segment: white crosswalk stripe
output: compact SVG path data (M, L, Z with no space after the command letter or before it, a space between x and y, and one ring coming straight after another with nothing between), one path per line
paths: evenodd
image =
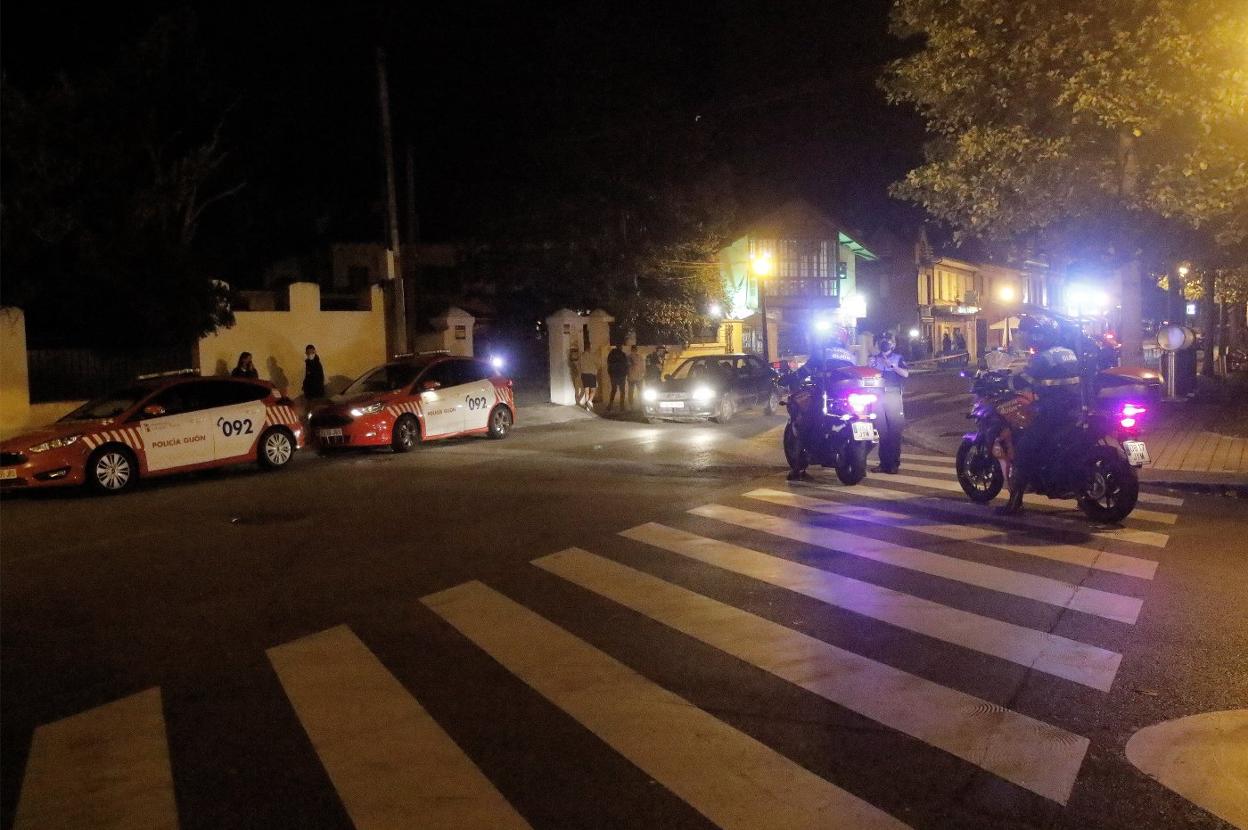
M876 487L869 485L857 485L851 488L827 486L806 483L803 487L831 494L897 502L911 502L942 511L967 516L979 521L999 522L1004 526L1020 526L1077 533L1104 540L1125 542L1162 548L1168 543L1169 534L1126 528L1098 528L1050 514L1031 511L1024 514L1005 517L995 517L990 507L972 503L964 499L939 498L934 494ZM962 489L954 484L959 493ZM891 480L896 476L887 476Z
M956 471L952 463L948 466L920 463L911 463L912 459L903 454L904 470L915 472L943 475L956 480ZM1183 505L1183 499L1142 492L1138 496L1137 503L1170 506L1179 506ZM1173 514L1136 509L1130 516L1136 518L1149 518L1149 520L1173 525L1178 517ZM1033 499L1026 499L1029 503L1053 505L1055 501L1038 496Z
M268 656L292 705L357 829L411 826L453 829L525 828L529 826L423 708L350 630L342 626L267 650Z
M795 493L764 488L746 493L746 497L820 513L838 516L960 541L968 541L1021 554L1144 579L1152 579L1159 564L1155 561L1117 554L1093 548L1064 544L1037 544L1033 539L1024 544L1010 541L1010 536L1000 528L989 525L966 523L951 524L926 521L908 514L887 511L856 505L835 504L823 499L815 499Z
M963 493L960 484L952 477L939 479L898 474L887 475L887 483L925 487L948 492ZM1167 524L1174 524L1177 520L1177 514L1136 508L1128 517L1127 521L1144 521ZM1024 504L1046 508L1045 512L1049 515L1061 516L1052 509L1064 503L1059 500L1053 500L1037 494L1029 493L1024 496ZM1070 518L1086 523L1087 519L1082 513L1075 513L1073 507L1067 507L1064 514Z
M901 456L902 460L908 462L928 462L941 465L938 469L934 469L907 464L905 469L910 469L952 474L956 463L955 457L951 456L930 455L906 452L902 452ZM1140 492L1139 497L1139 502L1176 507L1184 506L1184 498L1151 493Z
M895 626L1104 691L1110 688L1122 658L1119 654L1048 633L1008 623L742 547L655 524L648 524L622 532L626 537L762 581Z
M1082 545L1037 538L1030 528L1072 534L1072 522L1037 512L998 520L981 506L897 487L804 485L794 488L755 487L733 496L758 511L712 502L681 515L702 533L651 522L621 531L614 559L578 547L538 557L531 564L594 603L613 603L739 661L739 670L767 672L759 682L785 682L958 760L952 761L1064 806L1069 801L1091 742L1062 726L1062 713L1041 717L1007 708L991 694L964 692L961 680L924 678L935 642L942 660L1001 668L1006 689L1015 690L1029 671L1105 693L1113 687L1123 656L1071 631L1130 632L1145 600L1081 584L1094 571L1139 580L1123 590L1143 594L1160 563L1113 549L1120 542L1164 547L1167 535L1128 528L1087 530ZM419 600L464 638L457 647L480 650L603 743L720 828L801 827L906 828L900 819L730 724L502 593L473 580ZM268 658L296 718L352 823L359 827L525 828L530 825L452 736L349 628L342 625L267 649ZM154 688L35 729L15 813L15 829L179 827L160 688ZM708 575L728 574L774 596L789 591L791 600L832 610L839 646L645 571L655 556ZM904 568L906 579L929 582L932 590L899 590L825 569L821 562L852 556L870 569ZM1072 624L1057 635L1047 623L1018 624L1008 608L1022 606ZM768 549L777 538L813 548L809 565ZM949 540L1010 553L989 566ZM956 587L958 607L928 597ZM836 765L857 763L831 746L827 755ZM908 535L906 545L861 534ZM856 652L858 638L870 639L871 658ZM965 523L932 517L941 512L970 517ZM462 683L451 663L447 683Z
M537 566L874 720L923 741L1057 802L1066 803L1089 743L1087 739L866 658L577 548L535 560ZM984 711L994 711L995 717L982 717Z
M715 504L692 508L691 513L769 534L910 570L1056 606L1132 624L1138 615L1141 603L1138 599L1076 585L1057 580L966 560L861 536L827 527L809 525L791 519Z
M160 690L153 688L35 729L13 827L17 830L70 830L106 827L127 830L178 828L178 822Z
M423 603L532 688L536 690L641 769L721 827L748 830L764 827L807 827L902 828L906 825L847 791L841 789L652 682L602 652L479 582L470 582L422 599Z

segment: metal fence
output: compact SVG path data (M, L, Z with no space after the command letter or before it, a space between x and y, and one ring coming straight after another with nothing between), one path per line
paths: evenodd
M93 349L34 349L27 352L29 377L30 401L34 403L89 399L100 395L143 374L191 368L193 358L191 346L156 349L109 350Z

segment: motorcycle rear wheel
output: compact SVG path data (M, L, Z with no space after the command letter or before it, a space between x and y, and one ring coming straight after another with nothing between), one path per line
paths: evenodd
M1000 492L1005 482L1000 463L993 457L989 448L984 442L965 440L959 446L956 457L956 471L959 484L968 498L977 503L986 503L992 501Z
M863 480L867 472L867 460L870 444L866 442L853 441L846 448L843 453L840 464L835 468L838 479L845 485L855 485Z
M1083 492L1078 496L1078 503L1082 511L1093 521L1105 523L1117 523L1126 518L1133 510L1138 500L1139 484L1137 472L1126 460L1116 456L1100 456L1091 461L1088 481Z

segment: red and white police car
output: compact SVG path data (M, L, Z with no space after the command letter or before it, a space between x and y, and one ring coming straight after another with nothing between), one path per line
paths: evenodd
M400 358L371 370L356 380L330 404L316 409L309 424L320 449L390 446L395 452L408 452L422 441L479 434L501 439L509 433L516 419L512 381L482 360L439 352Z
M139 478L254 461L266 468L284 467L304 441L304 429L293 406L266 381L220 377L202 378L192 371L141 377L131 384L83 405L48 427L0 443L0 487L7 489L86 484L103 492L116 493L132 487Z

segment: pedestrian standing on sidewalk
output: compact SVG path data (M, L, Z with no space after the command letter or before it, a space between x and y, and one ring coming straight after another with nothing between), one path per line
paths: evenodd
M597 360L589 348L582 352L578 363L581 376L581 381L584 392L584 400L583 405L586 410L592 412L598 384L598 369Z
M302 386L305 402L305 410L310 412L314 403L323 400L325 396L325 379L323 367L314 345L310 344L305 347L305 375Z
M639 352L636 344L630 347L628 358L628 369L627 406L630 410L635 407L637 395L645 377L646 365Z
M621 410L626 409L626 395L629 366L629 358L621 346L617 343L608 354L607 361L607 366L610 383L610 391L607 409L608 413L613 410L618 392Z
M947 355L951 353L952 349L952 343L951 338L948 332L943 334L941 342L942 344L942 354Z
M899 471L902 439L905 424L903 400L903 380L908 377L910 371L901 355L895 351L895 342L887 332L878 342L878 351L869 358L869 365L882 372L885 387L884 391L882 419L877 418L877 427L880 427L879 465L873 470L892 475Z
M245 351L240 354L236 367L231 371L231 377L238 378L244 378L259 379L258 371L254 366L252 354Z

